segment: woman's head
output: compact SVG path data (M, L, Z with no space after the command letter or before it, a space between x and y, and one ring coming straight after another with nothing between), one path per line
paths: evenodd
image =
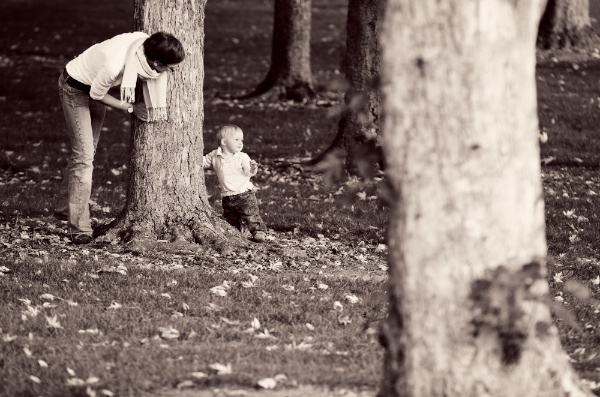
M152 66L164 69L158 71L162 72L173 67L169 67L181 63L185 57L185 51L180 41L171 34L163 32L156 32L143 42L144 52L149 63Z

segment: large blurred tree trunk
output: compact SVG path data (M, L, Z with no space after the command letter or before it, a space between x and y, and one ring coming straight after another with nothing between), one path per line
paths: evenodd
M151 34L157 31L164 31L175 35L182 43L186 52L186 58L177 70L169 76L168 110L169 120L165 122L145 123L133 118L130 167L127 204L123 212L113 223L107 238L118 236L123 240L135 242L142 247L157 240L180 240L201 242L214 241L232 231L211 208L208 201L202 164L203 150L203 93L204 63L203 59L204 43L204 12L206 0L176 0L166 3L160 0L134 0L134 28Z
M310 62L311 10L311 0L275 0L274 9L274 17L271 60L270 68L264 80L251 92L241 97L242 99L261 95L271 90L281 99L289 99L300 101L314 95L314 85Z
M541 20L538 35L538 46L543 49L558 49L584 46L589 44L594 35L591 25L589 14L589 0L548 0L546 7Z
M346 52L344 60L345 74L349 87L345 94L344 104L338 125L338 132L332 143L326 150L308 164L316 164L330 155L345 157L346 171L351 174L355 174L361 170L366 171L370 170L373 162L377 162L380 156L378 137L380 120L380 109L381 95L379 83L379 76L381 48L379 41L380 19L380 8L385 0L349 0L347 19Z
M387 174L396 198L389 227L390 297L389 315L382 329L382 343L387 347L381 396L425 397L572 396L592 395L582 387L560 345L558 334L546 302L548 289L544 259L546 255L544 209L540 172L535 75L535 45L538 23L544 5L542 0L450 0L439 2L416 0L388 0L382 34L382 90L384 94L383 148L386 156Z

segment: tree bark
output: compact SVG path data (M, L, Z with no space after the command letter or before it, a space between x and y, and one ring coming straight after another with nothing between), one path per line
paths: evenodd
M346 52L344 61L346 78L350 87L345 94L344 105L338 125L338 132L332 143L325 151L308 163L315 164L332 154L345 157L346 171L350 174L357 174L362 170L366 172L371 171L373 163L378 163L381 156L378 143L380 118L381 98L379 79L381 48L379 41L380 19L380 11L384 0L349 0L348 7L347 21Z
M150 246L157 240L208 242L216 241L234 232L211 208L208 200L202 163L204 145L202 133L204 116L203 103L203 92L204 12L206 0L175 0L166 3L160 0L135 0L134 5L134 26L136 30L148 32L164 31L172 34L181 41L186 51L186 58L175 72L169 74L168 95L167 99L169 119L163 122L145 123L133 117L131 145L130 176L126 206L120 215L105 231L109 240L118 237L123 241L133 242L143 249L145 244Z
M542 17L538 33L538 47L551 50L576 47L584 47L589 44L594 36L589 15L589 0L549 0Z
M275 0L274 7L274 17L271 60L270 68L264 80L251 92L238 98L243 99L262 95L271 90L281 99L301 101L314 95L314 85L310 62L311 5L311 0Z
M395 196L389 224L389 315L382 329L381 340L386 349L381 395L413 397L590 396L574 373L563 350L547 304L545 220L540 171L535 75L535 44L538 24L543 8L543 0L452 0L441 2L414 0L388 0L382 34L383 146L386 158L387 174Z

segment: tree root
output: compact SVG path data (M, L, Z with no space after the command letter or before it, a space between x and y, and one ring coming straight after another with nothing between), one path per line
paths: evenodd
M147 222L136 222L124 212L109 224L101 225L94 230L94 235L97 243L102 243L114 245L122 243L125 251L140 255L156 252L179 254L194 254L209 247L224 255L231 253L234 248L248 247L249 242L242 237L241 233L220 218L204 217L199 215L197 218L189 220L187 224L182 222L167 226L161 232L157 232L157 228Z
M270 74L265 79L254 88L251 92L239 95L220 95L219 98L224 99L245 100L255 98L270 93L269 98L274 101L280 101L291 100L297 102L302 102L306 100L314 98L316 94L314 87L309 83L300 81L292 82L287 82L282 79L273 78Z

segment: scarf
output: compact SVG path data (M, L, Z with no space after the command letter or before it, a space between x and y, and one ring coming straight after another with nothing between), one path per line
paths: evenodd
M167 92L168 73L159 73L151 68L144 53L142 44L147 38L142 38L135 41L128 50L123 75L120 91L122 102L135 103L135 91L138 75L142 78L143 98L148 111L149 122L168 120L166 104Z

